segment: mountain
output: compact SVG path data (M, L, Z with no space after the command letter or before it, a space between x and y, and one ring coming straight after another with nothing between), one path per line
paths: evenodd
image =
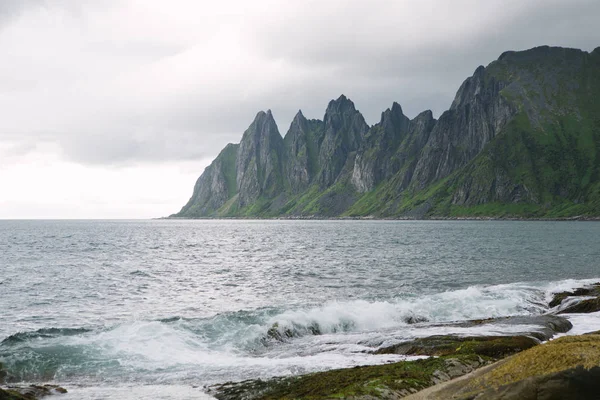
M436 120L428 110L410 120L397 102L382 113L379 123L369 127L352 101L343 95L328 104L323 120L307 119L299 110L283 139L270 111L258 113L239 144L228 144L197 181L190 201L173 217L188 218L217 217L317 217L358 216L416 218L478 216L503 217L549 217L600 216L600 47L590 53L575 49L543 46L520 52L508 51L486 67L480 66L460 87L449 109Z

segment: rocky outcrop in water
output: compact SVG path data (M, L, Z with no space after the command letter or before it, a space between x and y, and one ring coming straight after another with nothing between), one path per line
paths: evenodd
M59 386L55 385L46 384L44 385L16 386L9 386L5 388L0 388L0 400L35 400L47 396L63 394L67 393L67 390Z
M383 112L378 123L369 127L352 101L343 95L328 104L323 120L308 119L299 111L283 139L270 111L258 114L237 145L229 144L199 178L189 201L175 217L367 217L423 218L475 216L512 217L547 217L600 216L600 115L597 100L600 96L600 47L590 53L579 50L544 46L521 52L506 52L486 67L480 66L460 87L449 109L436 121L428 110L410 120L397 102Z
M597 283L588 287L577 289L571 292L562 292L555 294L550 304L551 307L559 307L558 312L560 314L583 313L590 313L600 311L600 283Z

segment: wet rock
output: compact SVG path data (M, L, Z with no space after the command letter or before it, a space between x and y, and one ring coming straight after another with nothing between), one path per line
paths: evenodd
M496 318L469 321L455 324L451 324L451 326L464 327L469 327L483 325L511 325L516 326L523 325L525 328L520 332L514 334L534 337L541 341L545 341L551 338L557 333L565 333L572 329L572 323L566 318L554 315L539 315L537 316L516 316ZM538 327L534 331L531 328L532 325Z
M483 336L463 337L447 335L449 336L434 336L412 340L376 350L375 354L429 355L430 356L444 356L456 354L473 354L498 359L530 348L540 343L537 339L526 336Z
M23 396L19 393L12 390L5 390L1 388L0 389L0 400L27 400L27 398Z
M598 298L584 300L566 308L560 311L559 310L559 314L575 313L590 313L600 311L600 297L596 297Z
M443 357L371 366L365 366L321 372L297 377L279 378L266 381L258 380L218 385L207 388L208 393L220 400L297 399L305 398L316 399L342 398L355 400L398 399L417 392L438 382L443 382L469 372L489 363L487 359L474 355L459 355L450 357Z
M445 360L445 364L444 368L437 370L432 373L432 384L438 384L462 376L473 371L483 365L485 365L485 361L481 358L474 360L462 360L455 358L450 358Z
M526 332L525 334L536 338L542 341L546 341L553 337L557 333L565 333L572 329L573 325L568 319L559 316L551 315L540 315L538 316L520 316L501 318L490 322L490 324L526 325L524 326L535 325L539 327L537 330Z
M278 323L274 323L268 330L266 335L268 339L276 340L277 341L282 342L294 336L294 332L288 328L281 329Z
M67 390L59 386L55 385L46 384L44 385L33 385L21 387L22 386L10 386L3 389L0 387L0 400L32 400L39 399L46 396L67 393Z
M413 324L426 322L430 321L428 319L422 316L415 315L411 315L403 319L404 322L408 324Z
M551 301L550 300L549 306L552 308L557 306L561 304L566 298L570 297L593 296L600 296L600 283L597 283L589 287L579 288L571 292L567 291L556 293Z

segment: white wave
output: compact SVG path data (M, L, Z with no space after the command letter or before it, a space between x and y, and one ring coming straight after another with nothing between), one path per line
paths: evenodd
M70 342L75 345L86 345L99 351L104 355L119 360L122 365L127 364L147 368L154 366L157 368L173 366L183 364L198 364L214 356L216 352L209 350L206 342L191 332L183 329L179 329L175 326L156 321L135 321L120 325L112 329L91 335L72 338Z
M563 316L570 320L574 327L568 332L564 335L579 335L592 332L600 331L600 311L595 313L583 314L563 314Z
M385 355L375 356L364 353L346 352L322 352L306 356L298 355L297 351L256 357L224 350L212 350L198 337L189 331L156 321L135 321L98 334L66 339L70 345L84 345L97 351L104 357L119 360L120 366L135 370L158 371L171 368L195 366L199 374L208 375L215 373L226 374L228 370L249 371L262 371L263 376L286 375L336 368L352 367L358 365L370 365L407 359L403 356Z
M596 283L600 279L588 279L580 280L570 279L551 282L525 282L488 286L472 286L464 289L386 301L372 301L358 300L342 302L333 302L316 307L285 311L268 319L266 324L262 329L263 334L270 328L277 327L282 338L309 335L316 332L326 335L344 333L347 339L359 337L376 344L378 336L383 343L388 341L384 336L407 340L438 334L491 335L516 334L541 329L535 326L520 326L495 324L464 328L449 326L431 326L431 323L441 323L520 315L540 315L550 311L548 304L554 293L571 290ZM414 320L423 320L429 323L406 324L410 318ZM579 324L578 320L573 320L574 325ZM368 331L367 335L359 334Z
M400 299L393 301L377 301L371 302L360 300L345 302L333 302L322 306L300 310L286 311L269 319L268 324L271 326L276 323L283 334L286 329L310 331L310 327L316 327L320 333L328 333L362 331L371 331L406 326L409 319L422 320L430 322L444 322L518 315L541 314L546 309L542 302L545 294L542 290L527 286L502 285L505 286L484 287L474 286L466 289L406 299Z
M194 328L189 321L132 321L101 331L91 331L78 335L36 340L28 344L34 347L41 347L60 342L62 346L84 349L82 365L99 360L117 361L116 374L130 373L144 382L165 383L194 381L201 377L203 382L297 374L323 370L398 361L405 358L393 355L371 355L370 351L379 347L417 338L441 334L486 335L516 334L537 330L536 326L489 324L466 327L454 326L448 322L501 316L541 314L549 310L547 304L553 292L569 290L598 282L594 279L533 283L519 283L491 286L474 286L464 289L385 301L370 301L362 300L333 302L320 306L284 311L273 316L272 310L263 314L258 313L248 320L231 315L214 320L203 320ZM297 336L257 350L245 345L264 336L276 322L281 333L290 328L297 332ZM600 313L568 316L576 327L569 333L577 334L600 329ZM407 317L425 317L430 323L406 324ZM319 335L313 335L309 327L318 327ZM211 329L198 332L199 327L208 325Z
M580 280L570 279L545 283L541 286L545 292L545 301L549 303L552 299L555 293L566 292L572 291L579 288L592 285L596 283L600 282L600 278L595 278L591 279L584 279Z

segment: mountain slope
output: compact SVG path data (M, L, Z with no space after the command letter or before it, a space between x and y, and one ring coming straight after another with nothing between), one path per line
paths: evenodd
M410 120L397 103L382 113L380 122L369 128L351 101L343 95L329 103L323 120L309 120L299 111L283 140L270 112L258 114L238 145L228 145L198 179L191 199L175 217L188 217L363 216L416 218L469 216L562 217L600 214L600 47L590 53L579 50L544 46L521 52L506 52L485 68L481 66L461 85L449 110L435 120L429 110Z

